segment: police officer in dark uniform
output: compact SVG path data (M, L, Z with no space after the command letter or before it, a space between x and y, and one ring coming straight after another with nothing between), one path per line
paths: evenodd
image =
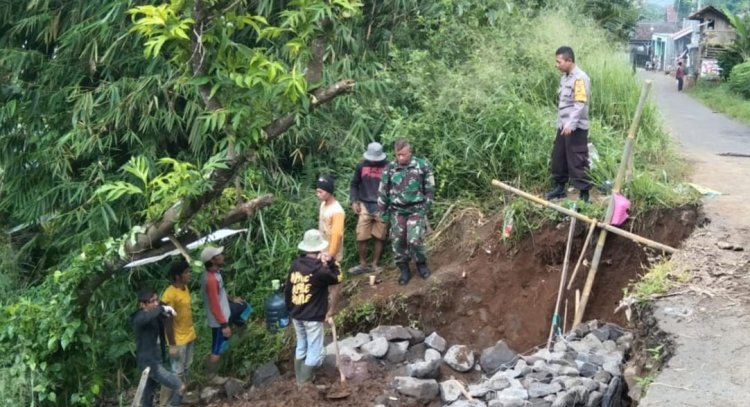
M548 200L567 197L565 186L568 182L580 191L579 198L585 202L589 199L590 180L588 174L588 107L590 92L590 81L588 75L576 66L574 52L570 47L564 46L557 49L556 54L556 66L563 74L560 81L558 111L556 126L557 131L551 157L551 173L554 184L553 189L545 194Z

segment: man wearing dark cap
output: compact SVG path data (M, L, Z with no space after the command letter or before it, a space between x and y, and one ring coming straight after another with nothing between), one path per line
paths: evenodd
M172 306L160 304L157 294L152 289L142 289L138 294L138 310L130 315L130 323L134 331L136 342L136 350L137 366L142 372L146 367L150 368L145 388L139 405L146 407L153 407L153 394L158 384L165 386L172 390L169 406L180 406L185 390L185 386L176 375L164 368L162 358L162 351L159 344L165 344L163 325L163 319L168 316L175 317L177 313Z
M343 258L343 244L345 213L343 208L334 196L335 186L335 178L331 175L321 175L316 182L316 196L321 202L319 214L319 230L325 240L329 242L327 254L340 263Z
M350 200L352 209L358 217L356 229L357 250L359 257L359 264L348 271L352 274L358 274L372 271L377 272L382 271L378 265L387 231L387 226L380 213L377 206L378 191L382 174L387 164L386 156L380 143L374 142L369 144L363 156L364 160L359 163L356 168L350 184ZM370 239L374 239L372 268L368 267L367 254L367 244Z

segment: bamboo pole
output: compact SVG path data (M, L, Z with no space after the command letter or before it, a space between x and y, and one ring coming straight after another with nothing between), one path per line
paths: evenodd
M140 406L145 389L149 376L150 370L151 368L147 366L142 372L131 406L132 407L136 407Z
M567 327L568 307L568 300L566 297L565 301L564 312L563 321L563 325L562 329L563 333L567 332Z
M589 231L585 240L580 254L577 262L567 286L567 290L570 290L577 275L578 270L581 265L584 258L594 232L596 228L596 224L592 223L589 229Z
M637 243L646 245L658 250L669 253L675 253L677 249L626 231L611 225L603 223L574 211L555 204L543 199L530 194L497 180L492 180L492 185L508 191L536 203L548 208L553 209L559 212L589 224L594 224L598 227L606 230L610 232L629 239Z
M622 157L618 171L612 190L612 197L609 202L605 216L604 223L610 225L614 210L614 194L619 193L623 184L625 173L632 158L635 141L642 114L646 104L648 95L652 85L652 81L645 81L641 93L637 108L626 139ZM607 235L608 230L606 227L600 234L595 250L585 285L582 293L580 307L575 315L573 328L582 322L590 295L598 269Z
M563 265L555 308L555 309L552 319L549 337L548 336L547 348L550 349L556 328L558 328L561 324L559 313L564 289L568 270L570 253L572 245L574 231L575 231L576 218L572 217L571 216L568 236L566 246Z

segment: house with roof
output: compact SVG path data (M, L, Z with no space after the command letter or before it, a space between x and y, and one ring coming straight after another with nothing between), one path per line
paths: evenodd
M716 58L719 52L733 42L736 37L736 32L730 23L729 19L721 10L709 5L699 10L688 16L688 19L696 22L698 37L697 46L691 53L692 59L696 61L696 66L700 67L699 75L718 75L719 71L718 63Z
M658 61L661 59L658 56L663 54L666 44L662 42L658 43L654 43L654 36L670 35L679 30L679 25L674 22L668 22L658 21L656 22L640 22L636 25L633 37L630 39L629 44L632 60L638 66L645 67L647 62L657 59L657 69L659 69ZM658 53L656 47L660 47Z

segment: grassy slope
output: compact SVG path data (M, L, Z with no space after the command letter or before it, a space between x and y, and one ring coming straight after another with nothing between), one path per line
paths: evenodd
M716 84L704 82L699 82L697 85L689 90L689 94L716 111L726 114L745 123L750 124L750 101L736 94L730 90L726 84Z

